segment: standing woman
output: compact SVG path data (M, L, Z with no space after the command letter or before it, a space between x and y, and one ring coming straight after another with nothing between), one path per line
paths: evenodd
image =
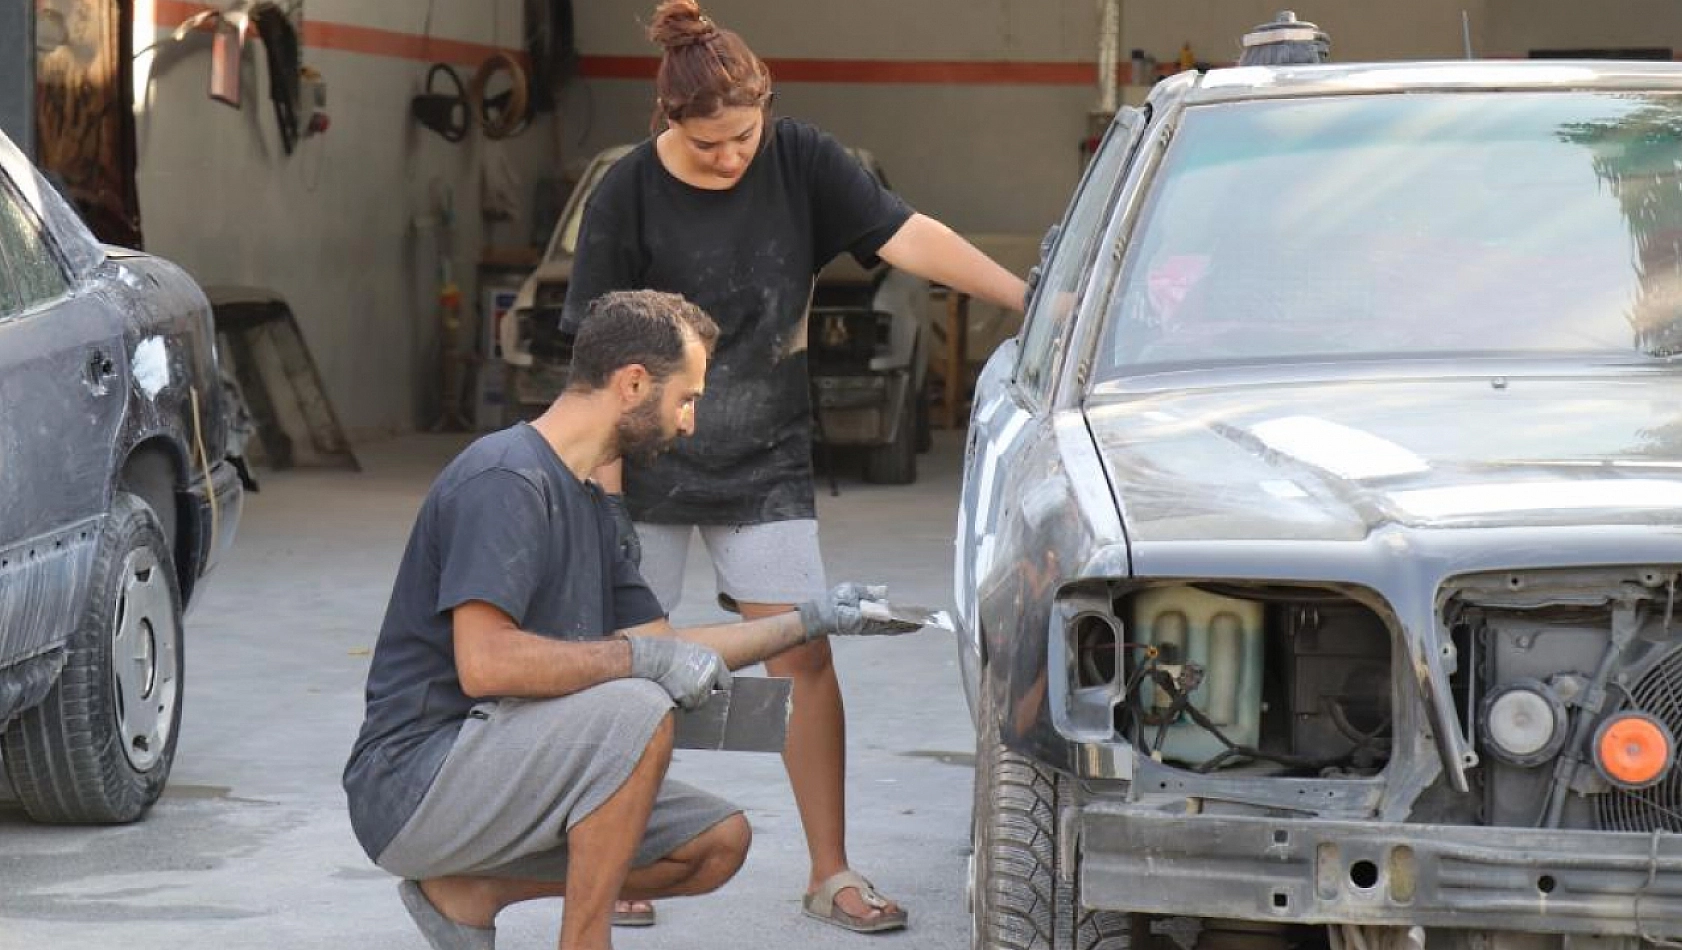
M808 124L772 116L769 70L736 33L718 27L693 0L666 0L659 5L648 33L664 50L658 74L653 136L611 167L587 204L561 324L562 335L575 334L589 302L608 291L646 288L679 293L703 308L722 328L694 434L652 463L624 465L621 486L642 547L642 573L669 612L678 604L689 541L698 527L714 563L720 598L749 619L780 613L826 589L815 520L811 409L806 356L806 313L815 275L830 259L846 251L868 266L880 258L893 266L1015 310L1022 308L1026 285L942 224L913 210L876 180L831 137ZM793 707L784 757L813 862L804 903L807 913L850 930L868 932L903 928L908 914L851 869L845 846L845 731L842 698L828 643L821 640L767 663L770 674L793 678ZM640 904L620 907L621 922L651 922L652 907ZM610 492L620 491L620 472L603 471L597 477Z

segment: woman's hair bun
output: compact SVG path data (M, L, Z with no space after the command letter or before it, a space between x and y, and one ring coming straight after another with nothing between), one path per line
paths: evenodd
M718 28L694 0L664 0L657 7L648 31L651 40L664 48L672 50L706 41L719 34Z

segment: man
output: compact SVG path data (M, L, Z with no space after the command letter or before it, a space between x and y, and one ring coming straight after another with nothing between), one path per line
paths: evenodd
M651 455L691 432L717 325L678 295L642 291L607 294L594 303L574 346L570 386L540 418L479 439L449 465L428 492L403 558L368 675L366 719L344 774L353 828L365 850L381 867L401 877L401 899L434 950L492 948L494 918L504 906L528 899L565 896L561 950L607 949L614 898L646 899L711 892L733 877L745 857L751 833L740 811L716 797L664 778L672 747L671 706L693 708L729 683L729 672L827 635L906 633L905 626L865 619L858 606L867 589L846 584L792 613L750 622L674 631L621 545L604 494L585 477L604 462Z

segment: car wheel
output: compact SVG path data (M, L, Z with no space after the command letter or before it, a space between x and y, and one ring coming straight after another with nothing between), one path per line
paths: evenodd
M918 391L915 397L915 420L916 450L918 454L924 454L932 450L933 444L932 425L930 415L929 400L926 392Z
M1069 795L1071 780L1008 748L999 740L984 686L983 711L978 735L971 871L972 947L976 950L1128 950L1133 935L1132 914L1085 909L1080 903L1078 875L1071 869L1059 874L1059 801Z
M16 795L32 818L42 821L73 823L116 823L137 820L161 794L174 758L181 716L183 665L181 602L169 551L155 514L139 497L118 491L96 553L84 613L67 646L65 667L43 703L21 714L0 739L0 752Z
M872 449L866 459L865 478L870 483L900 485L915 483L917 476L915 398L909 397L903 402L894 440L889 444Z

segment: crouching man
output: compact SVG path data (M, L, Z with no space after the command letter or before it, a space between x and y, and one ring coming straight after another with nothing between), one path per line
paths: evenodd
M594 304L575 342L569 387L539 419L478 439L444 470L425 498L404 554L368 674L365 720L343 776L352 824L361 845L379 866L401 877L400 898L434 950L491 948L497 912L518 901L563 895L562 950L607 949L614 899L651 899L712 892L738 872L750 844L750 829L738 808L665 777L672 749L672 706L693 708L729 683L729 669L750 665L822 636L903 633L907 627L866 619L857 608L866 589L846 584L795 612L743 623L674 631L618 540L608 500L585 476L606 462L658 452L691 431L717 326L700 310L677 295L639 291L608 294Z

